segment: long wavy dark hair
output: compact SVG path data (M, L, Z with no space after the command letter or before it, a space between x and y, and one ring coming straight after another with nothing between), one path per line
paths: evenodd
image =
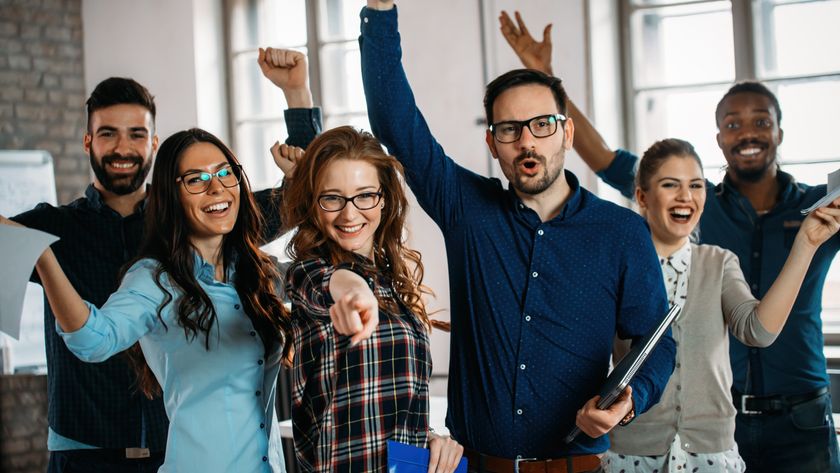
M211 334L217 315L211 299L199 284L194 275L194 249L190 240L191 232L180 198L179 163L186 150L195 143L209 143L217 147L231 165L239 165L238 161L229 148L215 136L201 129L195 128L174 133L161 144L153 169L153 179L146 206L144 238L135 261L149 257L159 263L154 275L156 284L167 295L156 312L163 323L162 310L171 303L177 305L177 321L188 341L203 335L205 348L209 351ZM280 340L284 340L284 355L290 351L290 317L276 291L279 275L273 260L259 249L263 218L251 192L247 177L243 172L240 184L240 202L237 220L231 232L224 237L222 252L225 267L235 261L236 274L234 284L246 313L258 332L266 350ZM137 374L138 388L148 397L161 394L160 386L147 364L138 344L128 354ZM174 294L163 283L164 274L169 285L175 289Z
M424 269L419 252L405 246L403 233L407 214L408 204L403 185L404 168L394 157L386 154L378 140L369 133L357 130L349 126L343 126L324 132L310 144L303 157L297 162L293 180L289 179L284 188L282 219L288 227L298 227L287 248L290 258L299 260L326 257L333 265L356 261L356 256L329 238L320 223L317 200L318 190L324 171L330 163L342 159L369 163L376 168L385 204L382 210L381 222L374 234L375 267L371 269L389 276L400 299L428 329L431 323L422 296L432 292L422 284ZM380 306L395 312L399 310L393 302L380 299Z

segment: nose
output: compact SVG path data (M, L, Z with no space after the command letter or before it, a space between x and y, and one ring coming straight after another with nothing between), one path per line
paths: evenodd
M350 220L358 214L358 210L353 202L347 201L343 209L339 212L339 216L346 219Z
M213 175L210 179L206 193L211 195L220 193L224 190L224 186L221 183L217 176Z
M130 141L129 137L122 133L118 133L117 139L114 150L114 153L124 156L131 154Z
M690 202L693 198L691 191L688 186L681 186L678 192L677 198L678 200L686 202Z
M534 144L536 139L528 126L523 126L518 142L520 149L532 149L536 146Z

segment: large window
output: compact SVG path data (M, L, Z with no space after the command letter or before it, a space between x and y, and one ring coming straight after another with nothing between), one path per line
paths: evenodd
M228 0L228 43L230 68L231 128L233 135L233 147L246 169L255 189L277 186L283 176L275 167L267 150L276 141L283 141L287 136L283 115L286 105L282 92L262 76L256 62L259 47L293 48L308 55L310 82L315 104L322 108L326 128L349 124L369 130L361 79L359 50L357 40L359 33L359 12L366 2L362 0Z
M840 31L836 26L840 16L840 0L734 0L694 1L630 0L623 3L628 73L627 94L632 126L627 138L632 149L642 150L657 139L674 136L692 141L703 160L707 177L716 182L723 177L725 161L715 141L714 109L719 99L732 83L739 80L756 79L764 82L778 95L783 111L784 142L778 155L782 168L804 183L825 184L827 173L840 167L840 149L835 142L836 127L840 122ZM824 320L829 331L840 328L840 264L836 261L829 273L824 292Z

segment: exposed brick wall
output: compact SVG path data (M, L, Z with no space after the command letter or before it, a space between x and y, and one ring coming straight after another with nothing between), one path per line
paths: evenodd
M82 140L86 117L84 111L85 92L84 87L81 0L0 0L0 149L42 149L49 152L54 160L58 201L63 204L79 197L90 180L89 165L82 148Z
M47 380L45 375L0 375L0 473L42 473L47 470L48 454L46 447L47 437Z

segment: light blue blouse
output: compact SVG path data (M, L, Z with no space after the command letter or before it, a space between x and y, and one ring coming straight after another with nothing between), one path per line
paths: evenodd
M280 365L279 342L267 354L260 338L244 310L233 284L215 281L213 267L195 254L195 277L213 302L217 316L210 338L210 349L206 350L204 334L188 340L177 320L176 302L168 304L161 313L166 328L157 315L157 309L166 294L153 282L157 262L149 259L139 261L130 268L118 289L100 309L88 304L91 310L88 322L80 329L69 334L56 327L69 349L82 360L89 362L102 361L126 349L139 340L147 362L162 387L165 406L170 422L165 461L159 472L286 472L274 408L275 383ZM170 292L177 294L164 274L161 281ZM226 280L233 281L234 271L229 267Z

